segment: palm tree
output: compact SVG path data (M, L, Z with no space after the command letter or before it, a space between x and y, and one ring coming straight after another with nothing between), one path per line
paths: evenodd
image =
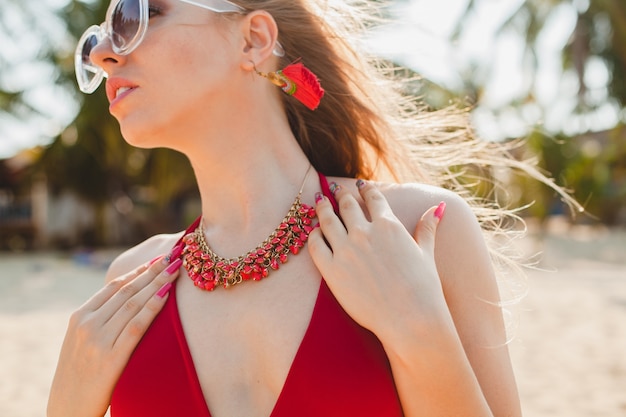
M177 197L194 194L195 184L188 162L179 154L165 150L142 150L131 147L122 139L117 124L108 113L108 104L102 88L90 96L84 96L78 92L74 76L73 57L74 44L82 32L90 25L104 20L108 1L87 2L72 0L60 10L41 12L41 6L37 1L7 0L1 5L12 13L0 13L0 32L11 33L9 25L1 16L17 16L27 24L22 30L41 39L40 52L33 59L46 63L56 69L52 82L65 88L81 106L74 120L43 150L34 171L44 173L52 190L70 190L92 203L98 219L95 242L104 243L106 227L104 216L104 207L113 206L122 197L133 200L139 199L154 206L158 210ZM26 120L38 111L27 100L28 90L14 91L3 90L0 83L0 100L1 110ZM62 32L53 37L48 34L49 30L43 18L29 19L41 13L62 25L55 29ZM3 59L0 53L0 68L11 68L11 63ZM151 191L138 193L147 188Z
M528 65L531 87L522 95L514 99L508 107L521 112L529 104L541 109L544 114L539 120L544 119L552 103L544 104L538 102L535 96L537 76L539 72L542 35L558 7L565 7L575 11L576 22L568 42L561 52L562 74L574 73L577 81L576 104L569 118L569 125L594 116L601 109L612 107L616 115L623 114L626 103L626 5L622 0L589 0L588 5L570 0L526 0L520 4L500 26L496 35L509 31L517 31L525 44L525 60ZM564 184L574 190L577 198L586 205L590 213L609 223L619 222L618 213L626 207L626 160L624 116L621 121L607 133L580 132L571 137L560 131L548 131L539 124L528 140L529 149L540 156L541 164ZM531 199L540 201L533 209L541 217L548 215L557 198L551 193L524 183L525 192L531 195ZM593 70L603 69L609 74L605 86L599 85ZM462 20L455 34L456 39L462 37L467 29L467 20ZM478 7L480 0L470 0L465 14L466 18ZM472 90L480 93L482 89L480 85L473 85Z

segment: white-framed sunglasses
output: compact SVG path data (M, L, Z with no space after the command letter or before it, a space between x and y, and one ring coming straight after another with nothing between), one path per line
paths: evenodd
M105 21L99 25L92 25L85 31L79 40L75 52L75 71L79 88L84 93L91 94L96 90L107 75L105 71L91 60L90 53L99 43L108 38L110 41L113 52L119 55L128 55L139 46L146 34L149 22L149 0L114 0L108 9ZM246 9L227 0L177 0L200 7L216 13L235 13L244 14ZM277 42L273 54L282 58L285 53L281 45Z

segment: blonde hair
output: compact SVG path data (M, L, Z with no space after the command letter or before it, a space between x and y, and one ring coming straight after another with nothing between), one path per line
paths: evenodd
M521 161L512 156L512 151L520 147L522 142L492 143L478 139L471 128L468 107L454 106L436 111L427 111L418 99L404 93L406 86L414 80L401 70L381 60L363 53L357 43L366 28L381 21L378 14L380 6L364 0L234 0L248 10L265 10L273 16L278 25L280 41L286 52L280 63L282 68L298 58L319 77L326 93L318 109L312 112L292 98L284 95L284 104L291 127L302 148L316 169L327 175L379 180L391 178L396 181L417 181L450 189L465 198L473 210L484 231L497 270L504 276L517 269L519 264L500 237L515 237L514 225L522 222L514 210L503 208L498 199L501 184L493 171L502 168L511 169L524 173L554 189L571 205L580 208L570 196L536 168L534 161ZM478 196L476 185L486 183L491 191Z

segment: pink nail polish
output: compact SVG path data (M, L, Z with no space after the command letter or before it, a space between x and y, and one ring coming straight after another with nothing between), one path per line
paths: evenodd
M356 182L356 185L359 190L363 188L366 184L362 179L358 179Z
M316 204L323 200L323 196L322 193L318 192L315 195L315 202Z
M182 245L177 245L173 250L170 256L170 261L176 259L178 259L183 250L183 245L181 244Z
M170 274L170 275L174 273L180 268L182 264L182 260L179 258L175 260L166 268L166 273Z
M334 182L331 182L329 185L329 189L332 194L335 195L337 191L338 191L342 188L339 185Z
M437 207L437 208L434 213L434 216L440 220L441 220L444 214L446 207L446 203L442 201Z
M163 257L164 256L160 255L152 259L149 263L149 265L153 265L155 263Z
M164 298L167 293L168 293L172 286L172 284L170 281L162 286L156 294L156 296L160 298Z

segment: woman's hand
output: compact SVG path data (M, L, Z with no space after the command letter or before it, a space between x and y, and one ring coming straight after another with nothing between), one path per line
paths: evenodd
M362 326L371 330L383 341L406 330L403 325L414 327L422 319L427 320L447 309L434 258L435 236L437 227L445 209L445 202L424 212L412 236L395 216L383 194L372 184L358 181L357 185L364 202L369 218L351 193L336 186L331 186L340 208L341 220L334 212L331 204L326 197L317 196L317 211L320 227L312 232L309 239L310 254L334 295L349 315Z
M164 305L173 281L177 278L181 262L179 258L169 265L164 256L155 262L141 266L133 272L113 280L98 292L71 316L67 332L62 347L48 402L48 417L101 417L106 413L114 387L136 346L158 313Z
M335 188L334 194L339 205L341 220L334 212L329 199L319 197L317 207L320 228L311 233L308 245L312 258L338 301L349 315L362 326L372 331L381 341L389 360L404 413L407 417L490 416L517 416L521 414L508 354L495 277L479 226L470 209L447 196L450 217L437 242L447 245L436 250L439 264L435 263L435 237L446 206L442 204L425 210L412 235L396 217L382 193L372 184L358 182L357 186L364 203L363 209L349 191Z

